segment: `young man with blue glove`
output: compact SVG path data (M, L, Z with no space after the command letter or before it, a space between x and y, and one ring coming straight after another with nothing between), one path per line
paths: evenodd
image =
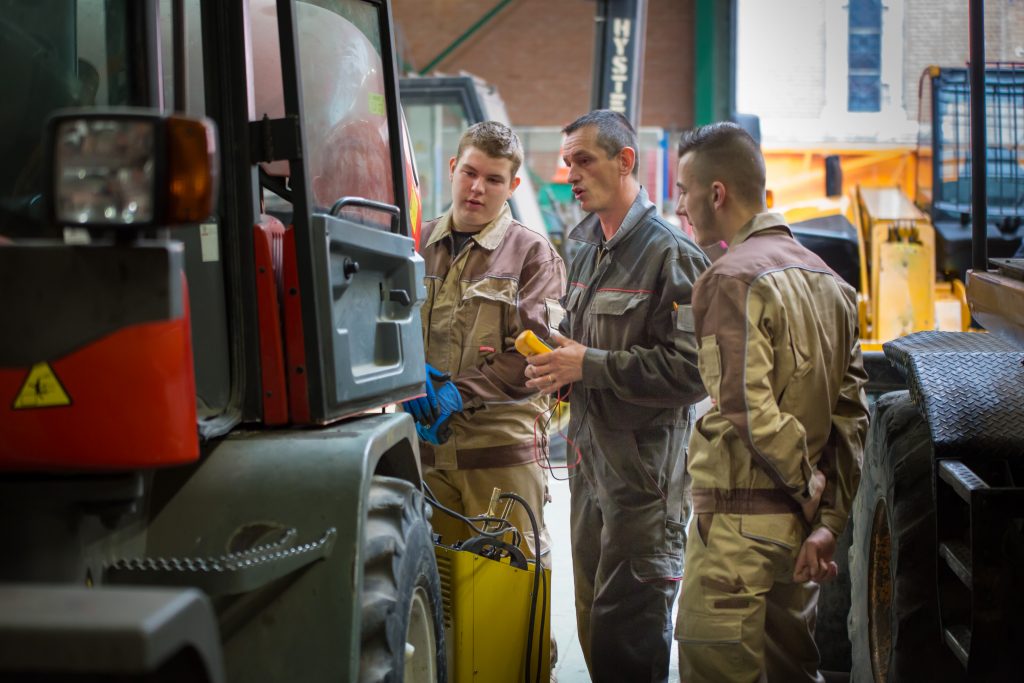
M515 350L514 340L526 328L547 339L563 317L559 300L565 292L565 266L545 235L530 229L513 219L507 202L520 182L516 176L523 159L521 144L511 128L496 122L482 122L466 130L451 161L452 208L423 227L421 253L425 261L427 298L421 310L427 366L426 396L403 403L403 408L416 418L426 482L442 505L469 517L486 512L493 487L520 494L533 509L543 534L544 470L535 462L544 447L539 434L535 448L535 420L550 407L548 396L526 387L525 358ZM446 514L435 512L431 524L448 546L475 534L470 527ZM530 557L537 553L529 519L520 506L514 506L510 520L526 537Z

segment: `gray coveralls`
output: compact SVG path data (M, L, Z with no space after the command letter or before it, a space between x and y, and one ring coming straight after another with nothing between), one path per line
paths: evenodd
M692 405L706 395L697 368L691 297L694 280L709 266L706 257L682 232L663 221L642 188L617 233L605 245L597 216L588 216L569 235L582 244L570 267L562 332L589 348L584 359L582 380L572 385L569 436L581 452L582 462L570 481L572 546L578 631L585 658L593 681L666 681L672 643L671 608L682 574L685 510L684 497L685 449L693 419Z

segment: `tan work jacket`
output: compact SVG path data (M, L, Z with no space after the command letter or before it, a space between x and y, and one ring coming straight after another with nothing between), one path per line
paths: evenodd
M691 441L689 466L695 511L752 514L799 512L799 504L807 499L812 468L822 468L828 481L816 526L825 525L838 536L844 529L858 482L869 411L863 389L866 379L859 345L855 291L793 237L781 214L763 213L754 217L735 238L726 253L698 280L693 297L701 376L715 405L696 425Z
M526 387L525 358L514 349L514 340L526 328L546 340L563 316L559 300L565 289L565 265L546 237L513 220L507 203L496 219L470 238L455 255L450 211L424 226L421 253L425 261L427 298L421 310L426 361L439 370L450 372L463 399L465 411L452 417L452 436L443 446L420 445L424 462L439 469L466 469L509 466L529 462L535 458L534 425L538 415L549 408L549 399Z

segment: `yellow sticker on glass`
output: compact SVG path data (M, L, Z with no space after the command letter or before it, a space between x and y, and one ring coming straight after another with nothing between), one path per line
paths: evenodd
M375 93L371 93L368 95L369 103L369 110L371 114L383 116L386 114L385 99L383 95Z

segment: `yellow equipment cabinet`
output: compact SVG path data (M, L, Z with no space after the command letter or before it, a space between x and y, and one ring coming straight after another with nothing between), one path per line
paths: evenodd
M531 563L526 570L513 567L508 560L497 561L466 551L435 545L435 551L441 581L450 683L494 683L547 682L550 677L550 569L543 569L539 582L539 594L534 594L535 564ZM533 629L528 639L531 604L536 605ZM529 672L524 671L528 647L530 654Z
M861 334L867 339L885 341L913 332L939 329L959 331L965 329L969 320L962 283L958 279L951 282L936 282L935 251L935 231L928 216L914 205L898 187L857 187L855 201L855 219L860 233L861 257Z
M865 247L870 256L866 261L871 264L869 296L867 303L867 326L861 326L874 339L888 340L915 331L935 329L935 299L934 230L927 217L897 187L877 188L858 187L857 196L858 217ZM868 280L862 271L862 282ZM867 265L862 258L862 268Z

